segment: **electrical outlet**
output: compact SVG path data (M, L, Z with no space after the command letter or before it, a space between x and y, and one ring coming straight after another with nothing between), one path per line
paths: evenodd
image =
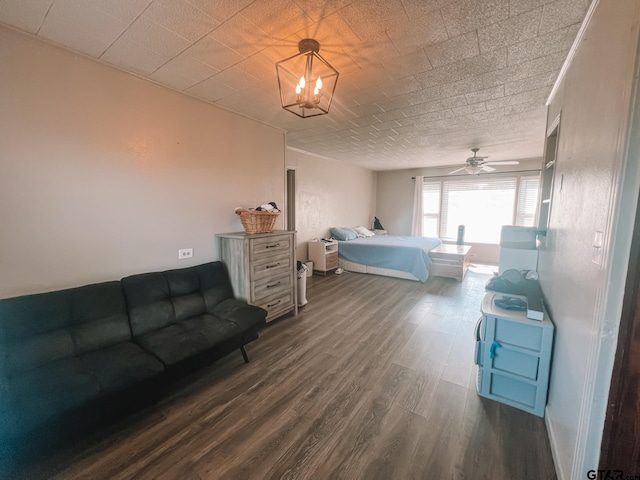
M193 248L189 248L185 249L179 249L178 254L178 259L183 259L192 258L193 256Z

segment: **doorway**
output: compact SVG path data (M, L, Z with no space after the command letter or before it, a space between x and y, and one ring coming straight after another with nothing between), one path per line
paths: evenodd
M636 215L620 324L616 354L615 358L601 448L600 469L607 470L615 469L625 474L640 475L640 439L637 433L640 429L640 418L637 414L640 408L640 390L638 386L640 379L640 209L637 209Z
M285 227L287 231L296 231L295 219L296 205L295 169L287 168L286 173L286 225Z

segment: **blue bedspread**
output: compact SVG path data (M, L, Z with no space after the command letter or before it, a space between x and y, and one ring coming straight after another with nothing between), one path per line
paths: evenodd
M339 241L338 253L340 258L352 262L375 267L398 270L411 273L417 277L420 281L425 282L428 277L428 268L431 264L431 260L428 255L428 251L441 244L440 238L385 235L377 235L372 237L359 238L348 241Z

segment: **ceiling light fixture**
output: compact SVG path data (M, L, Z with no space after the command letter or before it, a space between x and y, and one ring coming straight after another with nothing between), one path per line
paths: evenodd
M473 175L477 175L482 171L483 171L482 167L479 165L470 165L463 168L468 172L468 173Z
M276 67L282 108L303 118L327 114L331 106L339 74L337 70L332 66L318 53L320 48L319 42L313 39L303 39L298 44L299 53L276 63Z

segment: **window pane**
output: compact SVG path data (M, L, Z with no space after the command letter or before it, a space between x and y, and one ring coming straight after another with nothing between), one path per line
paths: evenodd
M438 215L440 211L440 181L436 182L425 182L423 186L423 213L426 215Z
M519 194L515 225L529 227L535 226L536 211L538 206L539 186L540 180L539 176L529 176L525 177L521 177L520 182Z
M423 231L422 235L428 237L438 237L438 216L426 215L423 218Z
M442 220L441 233L442 237L452 239L456 238L459 225L465 225L465 241L483 243L499 243L502 225L512 225L514 216L516 178L481 179L475 177L470 180L444 181L442 197Z

